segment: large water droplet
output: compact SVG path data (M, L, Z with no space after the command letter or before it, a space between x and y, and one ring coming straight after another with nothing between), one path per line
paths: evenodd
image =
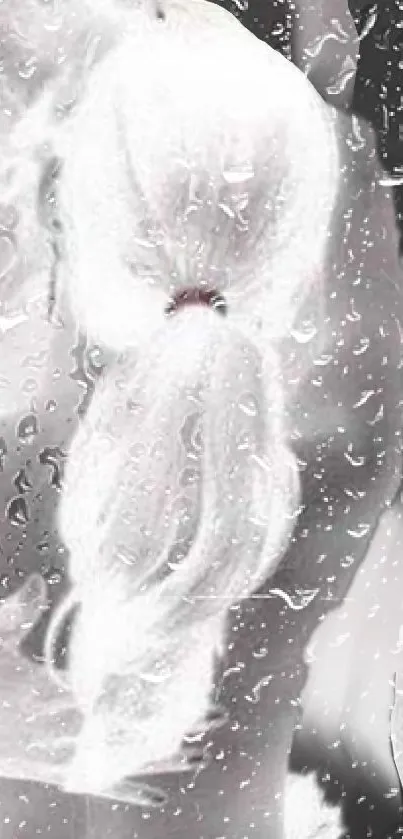
M12 525L20 527L26 525L29 520L29 515L27 503L22 496L17 496L9 501L6 507L6 515Z
M318 594L320 590L319 588L311 589L300 589L296 588L293 592L287 592L279 588L274 589L270 589L270 594L281 597L287 604L292 611L301 611L307 607L315 598Z
M63 462L67 456L65 452L60 447L54 446L56 447L45 447L38 455L39 462L43 465L48 465L51 469L50 485L59 490L61 489L61 481Z
M26 444L32 444L34 437L38 434L39 428L38 419L35 414L28 414L22 418L18 424L17 429L17 435L18 439L22 442Z
M18 492L21 494L31 490L33 486L28 477L25 469L20 469L16 475L14 479L14 484Z

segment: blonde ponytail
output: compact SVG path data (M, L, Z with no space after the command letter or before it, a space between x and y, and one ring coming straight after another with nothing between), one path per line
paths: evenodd
M211 4L194 0L188 5L173 3L165 25L138 16L129 40L96 71L76 115L59 190L67 255L65 283L71 307L82 329L115 352L70 448L60 512L60 531L70 554L71 595L54 613L47 640L48 663L55 678L62 678L53 661L53 647L69 609L78 606L69 645L67 670L62 679L72 689L84 720L65 788L80 792L101 791L176 753L186 733L209 711L216 655L225 648L226 618L231 605L254 592L276 569L291 533L300 494L297 467L289 446L280 348L308 291L319 282L338 177L338 156L330 119L307 82L286 60L274 55ZM170 314L170 301L188 288L216 290L226 302L227 318L205 305L184 305ZM292 114L282 99L287 85L295 93Z
M100 771L99 749L106 748L105 773L136 774L147 762L167 759L179 749L183 737L208 711L213 684L214 658L224 641L227 611L233 603L248 596L274 571L289 536L298 499L298 483L295 462L285 443L280 373L274 352L263 359L248 338L210 310L190 307L171 318L152 345L145 347L134 365L130 358L107 372L70 451L60 518L61 533L70 552L70 575L79 608L70 646L68 679L86 720L70 783L89 785L95 767Z

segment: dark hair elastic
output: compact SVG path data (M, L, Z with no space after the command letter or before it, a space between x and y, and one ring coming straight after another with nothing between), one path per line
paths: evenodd
M177 293L168 304L165 311L167 315L172 315L185 306L196 305L200 305L209 307L213 309L222 316L226 316L227 312L227 305L223 296L215 290L209 291L197 288L190 288Z

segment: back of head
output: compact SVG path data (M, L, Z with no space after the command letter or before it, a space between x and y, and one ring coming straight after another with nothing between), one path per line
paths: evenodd
M72 790L99 789L175 752L188 729L208 711L216 654L225 637L225 620L230 604L253 593L276 568L291 532L298 499L297 468L288 445L279 349L306 294L320 279L338 176L338 163L330 116L302 74L246 32L229 14L200 0L187 3L171 3L163 21L134 9L125 39L93 72L84 99L76 109L65 157L59 197L64 227L67 295L77 320L88 336L117 352L117 362L107 370L71 448L60 515L61 532L70 551L72 591L68 604L81 604L70 644L69 679L85 718L77 756L67 783ZM62 605L49 629L48 654L67 607ZM218 310L203 304L215 297L223 304Z

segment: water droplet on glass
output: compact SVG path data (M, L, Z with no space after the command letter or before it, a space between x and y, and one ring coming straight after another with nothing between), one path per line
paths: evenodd
M38 390L38 381L33 378L27 378L24 382L21 389L24 394L28 394L28 395Z
M291 610L296 611L301 611L307 607L315 598L318 594L320 590L319 588L311 589L296 589L291 593L278 588L276 589L270 589L270 594L279 596L285 601Z
M333 83L327 86L327 93L330 95L336 95L344 91L348 84L354 77L356 72L356 68L347 63L342 69Z
M149 786L148 784L135 782L128 779L124 779L110 789L108 797L132 805L152 809L156 808L161 809L168 801L168 795L162 790Z
M22 494L26 492L32 490L33 486L28 477L25 469L20 469L16 475L14 479L14 485L19 493Z
M6 590L10 587L11 579L9 575L4 573L0 577L0 585L2 589L6 589Z
M356 530L347 529L347 534L354 538L360 539L366 536L370 531L370 524L364 523L360 523Z
M48 400L45 405L45 410L50 413L52 413L56 410L57 406L57 402L55 400L51 399L52 400Z
M22 79L27 80L31 79L35 74L37 70L37 59L35 55L32 55L25 59L21 62L18 68L18 74Z
M297 328L291 329L291 335L297 343L304 345L308 343L316 337L318 330L316 326L310 321L305 321Z
M66 453L56 446L57 447L45 447L38 455L39 462L43 465L51 467L50 486L51 486L59 490L61 489L61 480L63 463L61 462L67 457Z
M48 362L49 356L49 350L47 349L36 353L26 356L22 362L22 367L28 367L32 369L38 370L43 369Z
M377 20L378 14L378 8L372 10L367 19L363 27L359 36L359 39L362 40L368 35L375 25Z
M38 434L39 428L37 415L33 414L28 414L19 421L17 428L17 437L24 443L28 444L32 444L34 437Z
M322 354L320 357L314 360L314 365L317 366L327 366L333 360L333 356L330 354Z
M170 674L169 671L161 669L161 671L156 671L153 673L140 673L139 678L144 682L151 684L156 684L156 685L164 683L168 679Z
M60 584L63 580L63 572L59 569L55 567L50 567L47 571L44 576L47 583L51 586Z
M256 448L256 441L251 434L247 433L248 432L243 432L237 436L236 442L237 450L242 451L255 452Z
M355 559L352 555L348 555L344 557L343 557L340 563L341 567L347 569L345 568L350 568L354 563Z
M358 356L364 354L368 349L370 345L370 339L367 337L362 337L352 351L355 356Z
M9 501L6 507L6 515L12 525L20 527L21 526L25 526L29 520L29 515L27 503L22 496L17 496Z
M239 407L242 412L247 416L252 417L256 417L258 413L258 403L256 397L252 394L243 394L239 402Z
M4 234L0 234L0 279L6 276L15 265L17 258L17 248L14 240L11 236Z
M105 357L101 347L96 345L90 348L87 355L89 370L91 374L95 373L97 375L101 372L104 367L106 363Z
M384 416L384 406L382 403L372 420L367 420L367 424L372 427L379 423L383 418Z
M366 464L366 458L363 456L354 456L349 452L344 452L344 456L347 461L353 466L356 467L360 467Z
M5 440L4 437L0 437L0 471L3 471L4 467L5 456L7 455L7 445Z
M47 540L43 540L36 545L36 549L40 554L44 554L48 552L50 547L49 543Z
M272 28L271 32L271 36L278 37L284 34L285 30L285 28L284 24L280 21L278 21Z
M269 686L272 681L274 677L273 674L267 674L256 683L252 690L252 695L246 695L245 698L246 700L255 704L259 702L261 695L262 688Z
M223 202L219 202L218 207L223 211L225 215L231 219L235 219L235 213L233 209Z
M254 177L255 173L253 167L250 165L246 165L244 166L239 166L224 170L223 175L225 181L230 184L236 184L243 183L250 180Z
M259 647L259 649L251 651L254 658L259 659L263 658L267 656L269 652L268 647L263 645Z
M361 397L353 406L354 409L358 408L366 404L369 400L375 393L375 391L373 390L367 390L362 393Z
M54 7L52 10L52 19L46 21L43 25L45 30L49 32L58 32L62 27L64 23L64 18L60 11L56 13Z
M181 487L186 487L190 485L194 485L198 482L200 475L199 471L196 467L192 466L187 466L181 471L179 479L179 483Z

